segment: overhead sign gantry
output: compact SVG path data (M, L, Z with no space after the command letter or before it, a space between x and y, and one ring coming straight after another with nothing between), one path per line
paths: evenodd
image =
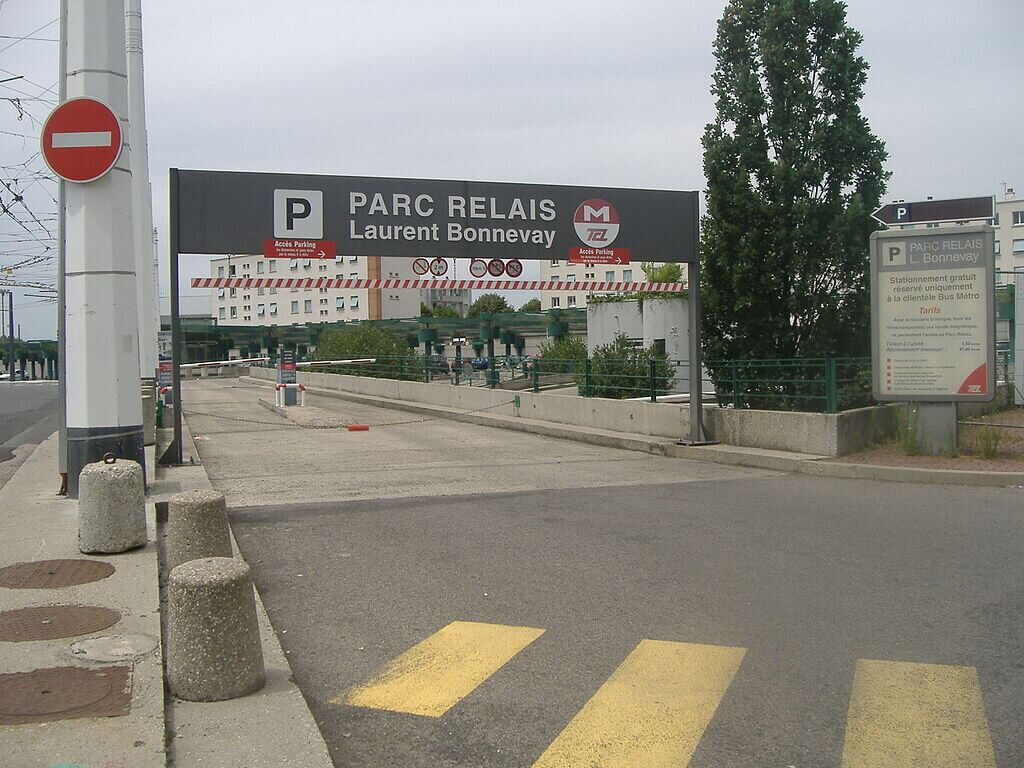
M697 192L441 180L170 169L170 237L172 292L172 345L174 353L174 390L180 404L180 325L178 321L178 254L262 254L267 258L283 257L324 258L346 255L370 255L416 259L477 258L524 260L567 260L590 263L673 262L689 264L691 426L689 443L703 443L701 400L699 260L698 256L699 196ZM451 283L445 281L376 281L381 285L361 285L362 281L340 281L345 287L420 288L420 282L436 287L530 290L532 286L516 280ZM604 290L664 290L667 284L630 283ZM181 407L175 408L175 460L181 462ZM247 278L249 287L273 286L268 278ZM579 290L603 290L579 284Z

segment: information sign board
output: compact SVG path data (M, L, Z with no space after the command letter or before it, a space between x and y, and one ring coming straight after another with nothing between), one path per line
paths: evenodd
M873 389L876 401L919 401L928 402L991 401L995 396L994 235L991 226L956 227L921 230L877 232L871 236L872 337Z
M279 358L277 377L277 383L282 384L292 384L296 383L297 368L295 355L295 351L290 349L282 349Z

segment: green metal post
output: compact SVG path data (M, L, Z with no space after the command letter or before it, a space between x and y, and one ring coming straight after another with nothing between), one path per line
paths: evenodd
M652 403L657 403L656 372L656 359L652 357L649 361L648 372L650 399Z
M733 400L732 404L734 409L738 408L739 395L738 367L735 361L731 363L732 390L733 396Z
M539 380L540 374L538 362L535 359L533 366L532 372L533 380L533 392L539 392Z
M584 397L591 397L592 373L592 361L588 356L585 361L584 390Z
M826 368L826 413L836 413L838 409L837 376L837 363L836 359L832 357L828 357L825 362Z

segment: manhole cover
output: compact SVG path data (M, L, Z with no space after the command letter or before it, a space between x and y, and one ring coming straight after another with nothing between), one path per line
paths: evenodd
M108 628L118 622L121 617L117 611L108 608L85 606L47 606L19 609L0 613L0 641L26 641L49 640L89 634Z
M127 715L130 708L130 693L129 666L112 666L94 670L72 667L43 669L30 672L0 675L0 724L11 725L69 719Z
M115 569L113 565L102 561L78 559L61 559L19 563L0 569L0 587L19 589L52 589L78 585L100 580L111 575Z

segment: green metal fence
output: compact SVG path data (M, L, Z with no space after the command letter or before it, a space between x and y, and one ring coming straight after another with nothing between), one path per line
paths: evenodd
M453 357L410 355L399 357L378 357L371 363L339 365L314 364L305 370L412 381L448 383L461 386L488 386L514 390L543 391L587 397L619 399L641 399L653 402L687 399L689 377L688 361L641 354L632 359L587 358L559 360L543 358L497 356L474 368L467 357L457 365ZM708 361L702 383L706 399L725 407L756 409L833 412L872 404L870 358L835 358Z

